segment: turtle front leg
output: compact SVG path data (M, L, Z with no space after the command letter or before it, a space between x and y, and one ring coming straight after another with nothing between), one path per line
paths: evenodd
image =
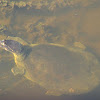
M25 70L26 69L22 68L13 67L11 70L11 72L15 75L19 75L17 74L24 75L25 74Z

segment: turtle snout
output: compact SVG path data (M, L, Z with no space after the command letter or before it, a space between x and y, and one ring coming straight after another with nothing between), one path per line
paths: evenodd
M0 47L3 47L5 44L5 40L1 40L0 43Z

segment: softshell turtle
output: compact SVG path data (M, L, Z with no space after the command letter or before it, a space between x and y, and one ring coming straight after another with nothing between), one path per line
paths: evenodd
M79 94L86 93L90 91L96 87L100 82L100 65L98 61L94 55L81 48L80 48L73 46L66 46L55 44L29 44L20 38L16 37L12 37L5 40L1 40L0 43L0 47L10 52L14 55L15 63L16 63L16 67L12 68L11 71L12 71L14 75L20 74L25 76L28 79L32 81L41 86L47 91L46 94L50 95L54 95L58 96L64 94Z

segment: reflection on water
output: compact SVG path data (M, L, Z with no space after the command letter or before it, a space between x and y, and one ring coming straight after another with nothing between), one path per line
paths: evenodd
M50 0L45 0L45 2L34 0L29 0L30 2L27 1L27 3L22 0L20 0L24 2L17 2L17 0L9 0L9 2L6 0L2 0L2 4L0 0L0 40L5 39L8 35L11 36L15 36L20 37L25 40L29 43L56 43L65 45L72 45L75 41L80 42L83 44L100 60L100 27L99 29L100 23L100 1L98 0L83 0L85 1L79 0ZM85 94L72 96L73 95L63 95L58 97L54 96L49 96L45 95L45 90L42 88L38 86L34 87L32 83L30 81L26 80L23 81L23 77L21 76L16 76L18 77L13 76L13 75L10 70L15 64L13 59L13 55L1 49L0 50L0 91L1 95L0 96L0 100L10 99L11 100L23 99L25 100L29 99L42 100L40 99L47 100L77 100L99 100L100 98L99 94L100 92L100 86L99 86L92 91L88 93Z

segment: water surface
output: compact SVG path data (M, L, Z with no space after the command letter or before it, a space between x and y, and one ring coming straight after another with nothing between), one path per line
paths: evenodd
M75 42L80 42L86 46L90 52L94 54L100 62L100 9L100 1L98 0L83 0L85 1L79 0L50 0L45 0L45 2L38 0L11 0L7 1L2 0L0 4L0 39L6 39L8 35L9 36L12 36L19 37L23 39L29 43L56 43L64 45L71 45ZM16 76L18 77L14 77L10 70L11 68L15 66L15 64L13 59L13 55L8 52L5 51L0 48L0 90L1 94L0 96L0 100L6 100L4 99L13 100L18 100L16 99L23 100L21 99L28 100L26 99L35 100L100 100L100 86L99 86L92 91L88 93L80 95L73 95L75 96L70 95L54 96L49 96L45 95L45 91L42 87L36 86L34 87L32 83L30 81L26 80L25 80L21 82L20 79L22 80L22 77ZM6 91L2 93L3 90L7 90Z

